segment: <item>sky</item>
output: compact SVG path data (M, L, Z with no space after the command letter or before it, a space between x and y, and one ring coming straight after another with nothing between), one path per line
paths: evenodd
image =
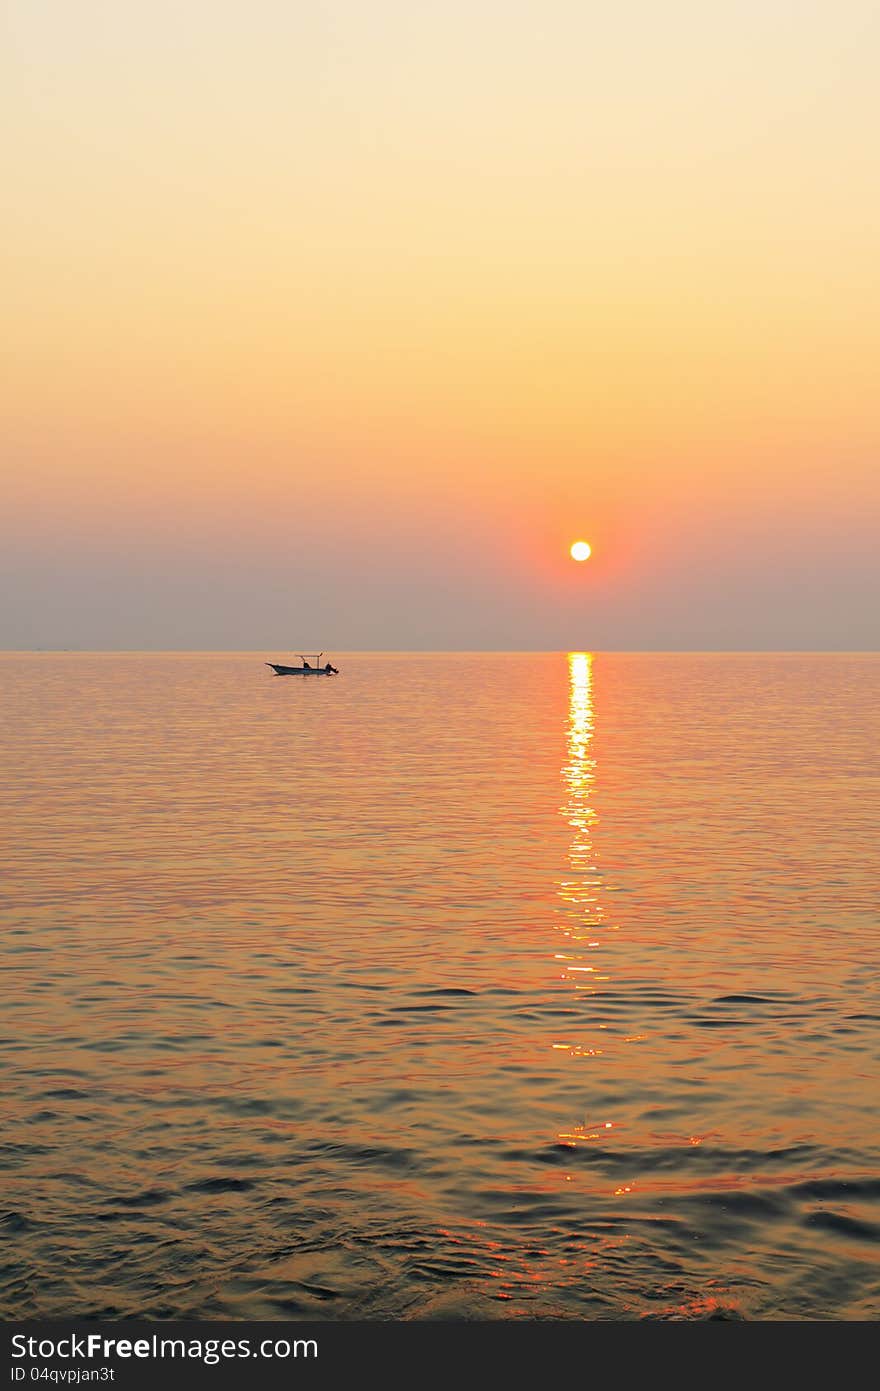
M0 539L0 646L7 648L384 649L873 649L880 645L880 85L880 10L873 0L620 0L442 0L333 0L6 0L0 20L4 301ZM593 544L593 558L577 566L567 550L580 537Z

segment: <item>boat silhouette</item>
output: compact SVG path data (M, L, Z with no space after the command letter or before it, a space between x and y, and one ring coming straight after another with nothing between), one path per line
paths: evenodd
M301 664L297 666L271 662L265 663L278 675L326 676L338 674L338 670L328 661L322 665L321 660L325 654L320 653L316 654L298 654Z

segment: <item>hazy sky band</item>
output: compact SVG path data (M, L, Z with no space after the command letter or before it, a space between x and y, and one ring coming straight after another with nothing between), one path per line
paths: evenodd
M247 647L302 642L327 647L877 647L878 466L878 9L871 3L566 3L326 4L12 0L4 42L6 307L1 645ZM593 543L593 559L575 567L566 552L579 535Z

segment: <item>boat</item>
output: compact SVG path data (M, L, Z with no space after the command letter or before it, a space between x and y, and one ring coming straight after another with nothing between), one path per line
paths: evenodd
M322 663L323 653L316 654L298 654L301 664L297 666L271 662L265 663L278 675L326 676L338 674L338 670L330 662Z

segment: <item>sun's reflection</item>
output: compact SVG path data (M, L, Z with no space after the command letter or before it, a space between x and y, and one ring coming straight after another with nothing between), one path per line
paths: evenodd
M561 811L572 831L567 852L570 874L557 882L563 908L554 960L559 966L562 981L573 990L595 994L607 980L600 949L608 928L594 841L594 829L598 818L594 804L596 761L594 754L595 714L592 654L572 652L569 656L569 700L566 745L567 757L562 769L565 798ZM558 1142L573 1148L606 1137L613 1124L605 1120L586 1120L568 1127L557 1135ZM554 1050L567 1052L571 1058L600 1058L604 1054L602 1024L595 1025L596 1036L553 1042Z
M570 653L569 658L569 712L567 736L567 760L562 771L566 794L563 812L573 832L567 854L573 877L560 880L559 893L568 910L562 932L576 950L557 952L557 958L565 962L565 975L576 987L591 988L594 983L577 978L596 974L597 968L588 953L599 946L601 931L605 924L603 906L600 893L601 879L595 861L593 828L597 818L593 803L596 763L592 750L595 727L593 688L593 656L587 653Z

